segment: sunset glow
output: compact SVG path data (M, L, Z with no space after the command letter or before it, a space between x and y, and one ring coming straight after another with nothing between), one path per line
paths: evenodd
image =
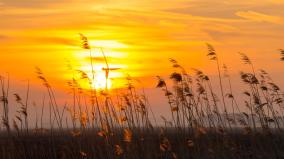
M118 2L100 0L95 2L90 0L79 1L75 0L69 1L62 0L56 1L50 1L42 0L40 4L32 0L28 2L17 0L2 0L0 4L1 11L0 16L0 35L1 49L0 60L2 73L9 72L14 78L19 80L29 78L36 82L33 71L35 66L40 67L56 87L63 87L66 80L70 80L71 74L67 73L66 61L70 61L75 70L86 71L90 77L91 72L89 52L81 48L79 33L86 35L92 48L92 53L96 75L95 80L95 86L102 88L105 84L102 68L106 67L103 56L95 47L103 47L111 68L121 68L110 72L109 87L125 87L124 78L130 75L137 79L143 79L143 86L153 87L156 75L165 76L171 69L168 59L173 57L180 62L190 73L191 68L199 68L211 75L215 75L214 63L207 62L206 51L206 42L214 45L219 53L221 62L229 64L231 73L235 75L239 73L241 62L239 58L238 52L244 52L258 61L257 66L271 71L272 75L278 74L282 65L276 61L278 49L283 48L283 8L284 4L281 0L239 1L230 0L214 2L206 0L202 1L192 0L163 1L157 0L133 1L127 0ZM280 81L284 76L277 76L276 80ZM273 62L275 65L267 65L267 62Z
M177 159L239 159L243 158L260 159L284 159L284 71L284 0L0 0L0 159Z

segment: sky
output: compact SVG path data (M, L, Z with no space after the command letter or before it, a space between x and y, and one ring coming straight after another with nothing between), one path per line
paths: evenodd
M97 83L96 87L104 87L104 73L101 69L105 66L102 54L96 47L102 47L112 68L121 68L110 73L112 87L124 87L124 78L129 75L140 80L143 85L153 94L152 100L155 105L162 105L157 90L152 89L156 84L156 75L167 77L172 70L168 58L174 58L190 72L191 68L198 68L212 76L216 75L215 64L208 60L206 43L212 44L217 51L221 62L226 64L230 69L232 76L236 77L234 85L237 89L240 80L238 76L240 70L247 69L240 60L239 52L246 53L252 60L257 68L261 68L270 72L272 78L282 86L284 78L283 71L283 63L280 62L278 53L280 48L284 48L284 0L164 0L24 0L0 0L0 74L6 77L8 72L15 90L22 90L29 79L36 93L41 91L40 81L36 77L35 70L36 66L42 69L52 85L60 91L64 92L66 87L66 81L72 79L72 71L68 70L68 63L72 66L74 70L82 70L91 74L89 52L80 47L81 43L79 33L83 34L87 37L92 48L92 55L95 67Z

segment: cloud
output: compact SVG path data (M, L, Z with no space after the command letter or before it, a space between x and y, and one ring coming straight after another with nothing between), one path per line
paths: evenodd
M1 0L0 4L1 6L1 4L6 6L7 7L35 7L44 6L48 4L51 4L55 2L61 1L63 0L30 0L26 1L20 0Z
M88 7L91 8L90 6L92 6L91 4L95 5L99 5L108 2L108 0L94 0L96 1L88 0L1 0L0 3L1 8L3 6L9 8L28 8L32 9L41 8L60 7L64 7L63 8L70 6L77 6L79 9L82 4L88 4Z
M166 68L168 63L153 60L167 59L169 57L177 57L177 59L195 59L187 65L200 65L199 59L204 55L201 51L205 42L210 42L220 48L226 48L225 44L233 44L237 47L245 45L256 45L264 43L265 40L269 39L271 45L277 44L278 39L282 39L282 25L260 25L254 22L266 22L276 24L283 24L281 7L273 5L265 5L264 1L269 0L262 0L258 3L228 0L225 2L205 0L168 0L164 1L160 0L122 0L118 3L119 0L96 0L96 2L89 0L83 0L83 2L78 0L48 0L31 0L27 1L19 0L4 0L4 10L0 15L1 24L0 29L12 38L7 41L7 45L0 49L11 52L12 51L17 52L21 47L21 52L36 54L32 52L49 52L58 53L64 50L61 56L69 55L70 52L80 52L80 48L72 47L80 44L77 33L82 32L92 41L113 41L125 44L129 47L112 48L108 49L113 53L127 55L127 60L112 58L110 62L127 64L131 68L136 68L146 74L155 73L151 68L144 67L159 64L159 67ZM37 55L31 57L40 59L42 64L48 65L46 58ZM48 57L60 65L57 55ZM148 59L143 61L145 63L143 67L137 61L140 59ZM93 60L99 62L103 62L102 58L99 57ZM268 13L272 15L262 14ZM0 40L4 38L0 36Z
M284 4L284 1L282 0L269 0L272 2L270 3L280 4Z
M0 41L3 40L5 40L9 38L8 36L2 35L0 33Z
M78 41L73 39L58 37L34 37L36 38L31 38L32 41L37 42L35 41L40 42L45 44L62 45L74 46L78 45Z
M251 21L260 22L266 22L276 24L284 25L284 18L277 16L273 16L257 12L251 11L240 11L236 12L236 15L243 18Z

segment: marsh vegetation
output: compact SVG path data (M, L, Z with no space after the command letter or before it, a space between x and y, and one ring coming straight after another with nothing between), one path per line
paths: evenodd
M36 68L36 74L46 90L46 96L41 106L37 107L36 120L30 124L28 119L31 112L34 108L29 105L29 83L24 98L17 93L11 94L10 90L9 77L0 77L2 124L0 142L0 158L7 159L29 159L33 158L48 159L52 158L63 159L152 159L189 159L212 158L251 159L284 158L284 141L283 92L265 70L255 68L251 59L241 52L240 58L249 69L240 73L241 82L247 88L243 91L244 101L238 101L235 97L235 92L240 92L232 89L231 78L228 67L220 63L217 51L208 43L208 62L216 63L216 71L218 84L214 87L209 76L199 69L191 69L195 74L189 74L187 70L174 59L169 59L169 63L174 69L167 80L157 75L157 87L167 100L168 104L163 107L170 112L170 116L156 116L149 105L148 95L136 88L132 78L127 76L126 80L127 86L111 93L106 84L106 89L98 90L93 87L94 75L91 46L89 46L87 37L81 34L82 42L82 48L90 52L90 67L92 71L92 76L88 76L84 71L70 69L76 74L80 74L79 78L73 78L68 83L71 93L72 105L58 105L56 94L48 79L40 68ZM11 106L7 96L13 96L17 104L17 112L15 116L9 116L9 108ZM108 65L106 56L104 55L106 66L104 70L106 74L106 81L108 81L108 74L112 70ZM88 81L90 89L83 89L80 84L82 80ZM43 118L48 120L48 127L43 124ZM163 123L157 123L158 119L162 119ZM283 49L280 54L283 61Z

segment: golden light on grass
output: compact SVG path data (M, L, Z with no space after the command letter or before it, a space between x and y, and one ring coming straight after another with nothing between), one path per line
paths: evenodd
M83 65L77 70L80 70L86 73L89 79L90 80L80 80L79 82L82 88L85 89L90 89L90 85L89 82L93 83L91 87L93 88L102 90L106 88L106 84L108 89L116 88L120 88L124 86L125 85L116 79L119 79L124 78L125 75L123 73L123 68L126 68L126 66L117 64L118 65L112 64L110 64L110 67L109 76L107 80L106 77L105 64L101 63L95 63L94 66L94 79L92 79L92 68L89 66L87 61L82 61L81 65ZM80 74L79 75L78 73L77 78L79 78ZM116 70L111 70L114 69Z
M79 61L79 66L78 70L85 72L87 74L88 80L84 80L79 83L85 89L91 89L89 88L102 90L107 89L109 90L113 88L118 88L124 86L120 83L116 83L114 87L112 80L119 78L123 78L123 68L126 68L126 66L122 64L117 64L120 63L124 53L116 52L115 49L120 49L129 47L127 45L114 40L93 40L85 39L85 48L77 54L78 56L75 60Z
M0 106L0 158L49 158L94 158L98 159L113 158L129 159L136 158L150 159L157 158L181 159L186 158L229 158L233 159L246 158L284 158L284 113L283 70L284 52L283 48L284 24L283 0L235 1L199 0L126 0L122 1L106 0L93 1L89 0L42 0L35 4L36 0L0 0Z

